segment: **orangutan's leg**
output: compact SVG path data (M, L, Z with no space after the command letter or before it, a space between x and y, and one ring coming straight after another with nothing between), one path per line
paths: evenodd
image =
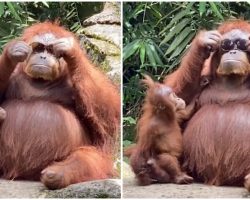
M160 167L166 171L170 176L172 179L174 183L181 184L186 184L191 183L193 182L193 178L189 176L184 172L182 172L177 158L176 157L171 155L167 153L163 153L158 156L158 161L157 161Z
M57 189L62 188L75 183L93 180L100 179L104 179L113 176L113 164L110 158L94 147L81 147L75 151L70 154L66 159L60 162L55 162L51 165L44 169L41 173L41 180L44 184L46 186L50 189Z

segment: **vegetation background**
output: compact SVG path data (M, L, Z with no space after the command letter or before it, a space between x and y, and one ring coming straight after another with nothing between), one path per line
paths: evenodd
M40 2L0 2L0 52L6 43L10 40L19 36L24 28L36 22L48 20L54 20L59 19L61 23L66 27L72 32L76 33L80 33L82 29L82 24L84 20L96 13L98 13L102 10L104 6L104 2L49 2L44 1Z
M124 96L123 103L124 103L123 112L124 119L123 120L123 142L124 148L134 142L136 121L140 115L140 110L144 95L144 90L139 81L144 73L148 74L156 80L160 80L177 67L181 59L187 50L192 40L198 31L202 29L210 30L214 28L219 24L227 19L240 18L250 20L250 2L171 2L125 2L123 6L123 85Z

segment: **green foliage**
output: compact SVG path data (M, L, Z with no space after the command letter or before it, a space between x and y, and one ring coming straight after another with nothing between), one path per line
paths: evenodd
M66 27L71 31L75 33L81 32L82 28L82 22L88 17L96 13L100 12L103 8L103 2L97 2L94 3L90 2L49 2L43 1L41 2L0 2L0 50L2 50L3 46L10 40L19 36L24 28L36 22L42 22L46 20L52 20L50 21L58 20Z
M139 83L143 73L154 75L155 79L160 80L167 74L173 71L178 65L181 59L187 50L192 40L199 30L205 29L210 30L214 28L223 21L227 19L237 18L250 19L250 7L248 2L160 2L126 2L123 7L124 21L123 59L124 107L124 140L133 141L135 130L135 123L140 114L140 109L144 95L142 88Z

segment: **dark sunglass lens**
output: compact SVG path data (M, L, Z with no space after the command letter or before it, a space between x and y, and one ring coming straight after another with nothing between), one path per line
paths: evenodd
M241 39L243 40L238 40L236 43L238 49L244 51L248 50L247 49L247 40Z
M37 43L32 46L34 52L40 52L44 51L45 47L44 45L40 43Z
M222 41L221 45L221 49L225 51L229 51L233 49L234 48L234 44L231 40L227 39L226 39Z
M46 45L46 49L49 53L53 54L53 46L52 45L48 45L47 47Z

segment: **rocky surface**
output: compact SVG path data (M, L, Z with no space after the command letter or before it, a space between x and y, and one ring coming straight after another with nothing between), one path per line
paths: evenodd
M25 181L9 181L0 179L0 198L120 198L121 194L121 180L117 179L110 179L94 181L80 183L71 185L63 189L57 190L48 190L43 184L39 182Z
M112 2L108 2L106 3L105 3L103 11L101 13L94 15L87 19L83 22L83 25L88 26L88 25L101 24L121 24L120 21L120 11L121 5L120 3Z
M114 2L105 2L104 8L102 12L94 15L87 19L83 23L83 35L79 37L81 37L81 44L86 50L88 54L92 59L93 62L104 70L114 82L120 84L121 64L120 60L121 54L121 38L120 7L120 3Z
M123 197L126 198L250 198L250 193L248 193L246 189L242 187L233 187L219 186L221 187L213 186L207 186L209 185L195 183L187 185L165 184L155 184L148 186L137 186L135 181L134 176L128 164L123 163L123 178L124 176L123 185Z
M46 188L44 187L42 183L38 182L26 181L9 181L0 179L0 198L45 198L46 194Z

